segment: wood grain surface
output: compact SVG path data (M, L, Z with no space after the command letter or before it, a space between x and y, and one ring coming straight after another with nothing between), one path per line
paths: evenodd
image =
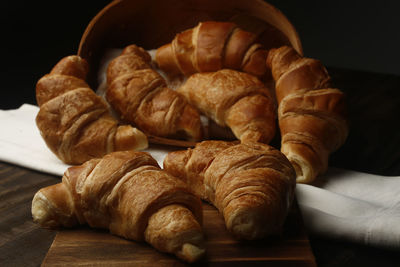
M298 207L294 205L286 221L282 235L258 241L246 242L240 242L232 238L227 231L222 217L214 207L204 203L204 230L206 237L206 245L207 253L205 258L194 265L199 266L242 266L247 263L253 266L316 266L314 257L302 221ZM186 264L171 255L165 254L157 251L147 244L127 240L110 234L106 231L89 229L85 227L59 231L44 260L42 267L67 265L102 266L186 266Z
M33 222L31 212L31 203L33 196L40 188L59 182L61 180L54 176L37 172L0 162L0 266L35 266L42 261L50 245L56 234L56 232L41 228Z

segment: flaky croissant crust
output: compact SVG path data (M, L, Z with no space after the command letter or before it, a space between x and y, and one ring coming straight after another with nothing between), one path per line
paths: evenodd
M297 173L297 182L310 183L319 175L325 172L328 166L329 155L343 145L348 135L348 126L346 110L345 94L336 88L331 88L331 79L325 67L317 60L300 56L292 47L284 46L277 49L273 49L269 52L267 63L270 67L275 83L275 88L278 104L278 117L281 134L281 151L289 158Z
M147 51L142 48L135 45L128 45L119 56L112 60L107 69L107 80L108 86L106 94L107 100L120 116L123 121L136 125L142 130L149 134L158 136L171 138L184 137L189 140L194 141L202 140L202 125L197 110L190 106L182 96L168 87L163 77L151 67L151 58Z
M183 95L190 103L222 127L229 127L237 138L243 142L258 142L269 143L275 135L276 123L276 116L275 103L267 87L256 77L246 73L228 69L224 69L215 72L197 73L190 76L187 80L177 91Z
M191 262L197 260L204 255L204 242L201 228L202 218L202 208L200 199L194 196L183 182L160 169L157 163L147 152L121 151L108 154L100 159L92 159L79 166L70 167L64 174L61 183L43 188L36 193L32 202L32 213L34 221L45 227L70 227L80 224L87 224L91 227L109 229L111 233L130 239L140 241L144 240L159 250L175 254L182 259Z
M292 202L294 196L295 180L295 171L285 156L277 149L262 143L249 143L235 144L231 142L219 141L204 141L197 144L195 148L181 151L170 152L164 160L164 169L187 183L198 196L216 206L224 217L227 229L237 238L250 240L280 233L282 226Z
M186 30L177 34L171 43L165 45L157 49L156 58L156 62L159 68L170 76L175 76L181 74L187 76L199 72L211 72L226 68L244 71L258 77L264 76L267 71L265 60L267 56L267 50L263 49L262 45L257 42L257 35L239 28L234 22L226 22L206 21L200 23L194 28Z
M89 66L86 61L78 56L67 56L59 61L53 68L50 73L44 76L36 84L36 96L40 109L36 117L36 123L44 140L49 148L59 159L68 164L80 164L90 159L102 156L113 151L133 149L138 150L146 148L148 144L147 138L141 131L128 125L120 125L117 120L113 118L106 102L91 89L84 80L87 74Z

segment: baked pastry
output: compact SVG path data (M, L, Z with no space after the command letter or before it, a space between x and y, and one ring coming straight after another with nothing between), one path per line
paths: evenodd
M243 72L228 69L225 69L214 72L200 73L196 73L190 76L187 80L177 91L183 95L188 101L191 104L222 127L229 127L235 136L243 142L258 142L269 143L275 135L276 125L276 116L275 103L268 90L262 82L254 76Z
M81 224L87 224L91 227L109 229L111 233L128 239L147 242L160 251L174 254L181 259L193 263L205 254L204 239L201 226L202 220L202 205L200 199L193 194L182 181L162 170L154 159L148 153L131 151L120 151L108 154L102 158L90 160L79 166L70 167L64 174L60 183L40 189L35 195L32 202L32 212L33 220L42 226L48 228L71 227Z
M246 31L251 32L257 36L257 42L261 43L266 51L272 48L277 48L286 45L291 45L291 43L287 36L280 30L274 26L263 20L257 17L244 13L240 13L233 16L233 17L229 20L236 24L242 29Z
M317 60L300 56L292 47L284 46L277 49L272 49L269 53L267 63L270 67L275 81L275 88L278 105L278 116L281 135L281 151L285 154L296 170L298 183L309 183L326 170L328 166L329 155L340 147L346 140L348 133L348 124L346 120L345 94L338 89L330 87L330 76L321 62Z
M166 171L186 182L198 196L214 205L223 215L227 229L238 239L253 240L280 233L284 222L294 197L295 182L295 171L285 156L278 150L266 144L256 143L236 144L223 141L204 141L197 144L194 149L170 152L166 157L163 164Z
M139 150L148 147L147 137L141 131L128 125L119 125L118 121L111 116L110 110L106 102L92 91L84 80L88 71L88 65L86 61L78 56L73 55L61 59L53 68L50 73L44 76L36 84L36 98L40 109L36 118L36 123L41 135L49 148L59 159L68 164L80 164L90 159L102 156L112 151L127 150Z
M267 56L267 50L263 49L262 45L257 42L257 35L241 29L234 22L224 22L208 21L201 22L195 27L177 34L171 43L164 45L157 49L156 56L156 62L159 68L167 74L172 77L179 75L189 76L194 73L201 72L211 72L226 68L243 71L249 73L258 77L262 77L267 71L265 60Z
M106 93L107 100L118 114L124 122L132 123L147 134L164 137L188 139L192 141L201 140L202 136L202 127L199 114L196 109L190 106L184 98L172 89L168 88L164 79L151 66L151 57L145 50L135 45L129 45L123 51L120 56L111 61L107 69L107 81L108 85Z

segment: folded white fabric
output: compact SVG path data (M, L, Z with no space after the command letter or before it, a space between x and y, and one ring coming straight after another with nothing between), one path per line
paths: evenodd
M318 183L311 185L298 184L296 190L296 194L306 227L311 234L374 246L395 249L400 249L400 177L387 177L334 168L330 168L326 174L318 178Z
M311 234L385 248L400 249L400 177L387 177L334 168L330 168L326 174L318 178L318 182L312 185L297 184L296 195L303 217L305 226ZM0 132L0 160L36 170L61 176L69 166L61 162L47 147L40 135L35 123L35 118L39 107L25 104L15 110L0 110L0 120L3 126ZM165 155L171 150L160 146L151 146L147 151L156 159L161 167Z
M36 106L28 104L23 104L19 109L13 110L0 110L0 121L3 126L0 132L0 160L47 173L58 175L64 172L68 166L59 160L47 147L40 135L40 133L35 123L35 118L39 108Z

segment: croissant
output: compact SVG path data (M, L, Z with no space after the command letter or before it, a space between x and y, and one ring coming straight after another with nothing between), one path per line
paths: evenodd
M125 48L120 56L111 61L107 69L107 81L108 85L106 94L106 98L113 108L120 116L122 120L137 125L137 127L147 133L158 136L165 137L183 138L193 141L202 139L202 125L197 110L190 106L185 99L173 90L168 88L164 79L155 70L151 68L151 57L145 50L135 45L130 45Z
M259 77L261 77L268 71L265 62L267 55L267 50L263 49L262 45L257 42L257 35L239 28L234 22L223 22L208 21L201 22L195 27L177 34L171 43L164 45L157 49L155 59L159 68L171 77L182 74L186 76L199 72L211 72L226 68L243 71Z
M78 56L69 56L60 60L53 68L50 73L42 77L36 84L36 98L40 109L36 118L36 123L42 137L49 148L59 159L68 164L80 164L94 157L100 157L112 151L127 150L133 149L138 150L146 148L148 144L147 138L141 131L128 125L119 125L117 120L113 118L105 101L95 94L84 80L88 71L88 65L86 61Z
M254 76L243 72L228 69L224 69L216 72L198 73L191 75L184 84L177 89L190 103L207 116L221 126L230 128L235 136L243 142L254 141L269 143L275 134L276 126L276 117L275 104L268 90L262 82Z
M330 154L339 148L346 140L348 133L348 124L346 120L346 109L344 93L335 88L330 88L330 77L326 69L319 60L301 57L293 48L286 46L279 48L270 50L267 61L275 81L275 87L278 104L278 117L281 134L281 150L288 158L296 170L297 182L304 183L310 183L320 174L326 171Z
M183 182L162 170L154 159L146 152L130 151L113 152L103 157L90 160L81 165L68 168L62 178L63 182L40 189L35 195L32 202L32 212L33 220L43 227L50 228L70 227L87 223L90 227L108 229L113 234L129 239L147 242L160 251L174 254L181 259L190 262L196 261L205 254L204 238L201 226L202 218L202 209L201 200L192 193Z
M248 240L259 239L271 235L278 234L281 230L294 196L295 180L295 171L285 156L278 150L268 145L260 143L249 143L235 144L223 141L204 141L197 144L194 149L170 152L165 158L163 164L166 171L186 182L199 197L213 204L223 215L227 229L237 238Z

